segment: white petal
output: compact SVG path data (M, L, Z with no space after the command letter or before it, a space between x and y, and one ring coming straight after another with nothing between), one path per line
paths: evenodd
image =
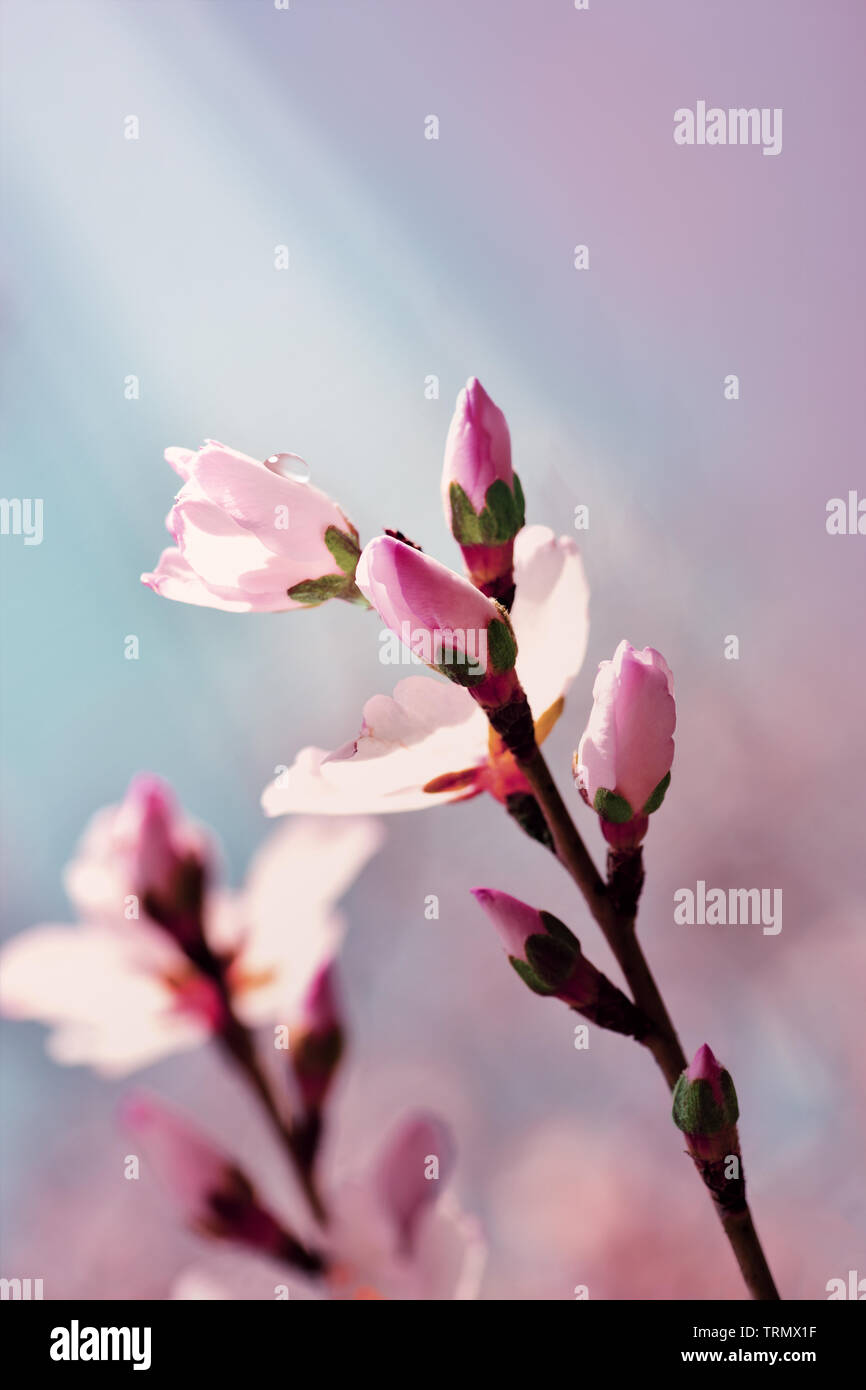
M58 1062L90 1064L105 1075L122 1075L178 1049L192 1046L206 1038L206 1029L193 1018L174 1012L175 994L159 977L159 970L173 973L183 966L183 958L167 938L164 947L159 935L138 923L128 923L128 931L94 926L69 927L49 925L34 928L11 939L0 954L0 1008L11 1017L36 1019L54 1027L47 1048Z
M252 982L248 989L241 988L235 1001L246 1022L290 1019L318 969L337 953L345 931L345 920L332 908L383 842L383 831L375 820L350 818L334 826L315 819L300 819L276 830L257 854L235 909L246 936L235 970L241 986L245 977Z
M511 615L518 646L517 670L536 720L567 691L582 665L587 647L589 624L588 610L589 590L580 554L573 540L565 535L557 539L549 527L532 526L522 529L514 542L516 596Z
M383 813L420 809L466 796L466 787L432 795L422 789L432 778L486 764L488 745L487 719L464 689L432 677L407 677L396 686L393 696L375 695L364 707L363 727L357 738L332 754L316 748L302 749L293 766L266 789L261 802L267 815L274 816L295 810L330 815L370 812Z

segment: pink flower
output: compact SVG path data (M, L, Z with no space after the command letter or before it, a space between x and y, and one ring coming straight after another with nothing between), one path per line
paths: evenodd
M143 912L183 941L195 940L199 934L204 887L214 868L214 849L205 831L182 814L168 785L156 776L142 775L133 779L122 804L102 809L92 819L64 876L66 890L82 917L119 925Z
M292 1023L315 976L337 953L346 925L333 906L382 841L377 823L348 818L334 835L318 820L291 821L258 852L241 893L210 890L202 900L198 937L194 942L180 936L148 914L149 897L143 897L140 912L122 909L130 864L140 863L116 828L124 822L124 808L111 808L98 814L69 877L83 917L75 926L38 925L7 941L0 952L0 1010L17 1019L39 1019L52 1027L47 1050L58 1063L90 1065L102 1075L121 1076L179 1050L198 1045L225 1026L227 997L236 1016L249 1027L266 1022ZM172 844L186 844L187 821L172 819ZM100 853L113 843L120 846L115 860Z
M411 676L399 682L391 697L378 695L366 702L360 735L335 752L307 747L265 792L262 801L268 816L297 811L329 815L415 810L488 792L502 802L528 790L524 775L490 729L487 718L466 689L425 676ZM588 589L578 550L569 536L557 540L549 529L535 525L520 532L515 543L516 598L510 618L518 641L517 673L535 715L536 737L541 743L561 713L564 697L582 663L588 636ZM404 649L388 634L382 634L397 647L398 660Z
M434 1117L419 1115L404 1123L392 1137L381 1158L376 1178L381 1199L393 1222L398 1250L404 1252L411 1251L416 1232L423 1214L436 1199L438 1181L448 1181L454 1164L454 1145L449 1130Z
M477 1298L486 1260L486 1248L478 1223L462 1211L446 1187L454 1164L454 1143L447 1128L432 1115L408 1116L390 1135L376 1160L357 1175L337 1183L326 1198L330 1217L323 1238L324 1277L314 1280L291 1276L288 1283L290 1299L373 1300L468 1300ZM197 1299L273 1298L273 1275L262 1265L260 1279L251 1279L250 1270L239 1265L227 1278L224 1263L219 1284L206 1269L178 1286L174 1296Z
M477 1223L462 1212L450 1193L445 1191L454 1166L454 1143L448 1128L432 1115L418 1114L405 1118L389 1136L371 1169L337 1187L331 1201L329 1286L333 1299L475 1299L485 1263L485 1247Z
M132 1140L141 1145L147 1165L153 1169L159 1183L170 1192L181 1207L187 1224L198 1233L241 1243L261 1253L296 1264L310 1274L321 1270L321 1261L298 1242L259 1201L253 1187L242 1171L187 1121L155 1098L140 1094L127 1098L121 1112L123 1127Z
M627 641L621 641L612 660L601 662L594 687L592 712L574 759L575 780L585 800L599 813L604 826L623 827L634 822L640 839L646 828L645 818L660 805L668 785L674 752L673 735L676 719L671 672L661 654L649 647L637 652Z
M168 449L165 458L185 481L166 522L177 544L163 552L154 572L142 575L142 581L167 598L229 611L277 611L314 606L332 597L360 601L353 576L360 549L356 530L333 501L310 484L280 473L279 457L262 463L216 442L208 440L200 450Z
M470 578L484 592L510 607L514 594L512 559L514 537L524 524L524 501L520 483L512 469L510 436L503 412L495 405L476 378L471 378L459 395L446 442L442 489L447 524L461 548Z

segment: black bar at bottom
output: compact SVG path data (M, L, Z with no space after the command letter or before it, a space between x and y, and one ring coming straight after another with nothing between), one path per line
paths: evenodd
M52 1379L82 1375L91 1379L107 1369L114 1375L155 1375L190 1370L199 1378L212 1372L224 1383L236 1378L297 1372L309 1357L339 1375L339 1347L345 1348L347 1376L355 1377L362 1368L384 1370L386 1360L399 1375L429 1374L438 1358L449 1375L456 1372L465 1352L482 1355L487 1379L498 1358L513 1356L514 1338L536 1361L548 1346L562 1372L572 1365L575 1375L589 1376L592 1365L606 1373L664 1373L677 1366L699 1375L705 1367L801 1367L823 1377L846 1368L848 1375L860 1365L864 1325L862 1310L828 1301L765 1304L749 1302L574 1302L567 1304L525 1303L519 1306L483 1303L434 1310L427 1305L371 1308L367 1301L354 1314L319 1302L8 1302L4 1304L4 1350L24 1372L47 1372ZM333 1334L346 1316L359 1319L349 1325L360 1340L334 1342ZM406 1318L407 1341L390 1339ZM418 1318L428 1326L417 1342ZM366 1339L385 1335L390 1341L378 1343Z

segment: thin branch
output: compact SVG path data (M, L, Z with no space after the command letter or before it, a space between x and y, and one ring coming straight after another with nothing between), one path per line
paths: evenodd
M252 1034L237 1018L229 1006L228 1021L218 1036L229 1056L238 1067L261 1104L284 1150L290 1159L293 1169L314 1216L322 1224L327 1223L327 1212L316 1185L311 1167L298 1145L288 1119L283 1117L275 1100L267 1078L257 1055Z
M637 892L628 907L620 906L599 873L563 801L539 747L519 760L550 828L557 856L580 890L616 958L629 985L635 1003L653 1023L653 1032L642 1040L651 1051L671 1091L688 1063L667 1009L639 943L635 925ZM715 1204L724 1230L752 1299L771 1302L780 1298L747 1205L745 1201L742 1209L732 1213Z

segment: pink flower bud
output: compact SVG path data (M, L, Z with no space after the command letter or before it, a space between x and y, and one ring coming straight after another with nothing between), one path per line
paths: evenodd
M496 708L508 702L520 688L514 670L517 649L511 625L503 609L468 582L429 556L391 536L378 536L364 548L357 568L357 584L385 623L415 655L456 683L465 686L484 707Z
M495 890L480 888L471 890L499 933L511 963L524 982L537 993L555 996L573 1006L592 1004L597 999L602 975L583 955L578 941L566 926L550 913L540 911L509 895Z
M338 1000L334 967L329 962L317 972L301 1004L298 1020L291 1030L289 1054L305 1111L319 1111L335 1076L343 1051L344 1038L341 1011Z
M738 1154L737 1121L739 1117L738 1100L732 1078L716 1059L708 1044L704 1044L698 1050L688 1068L681 1075L674 1089L672 1114L675 1124L686 1136L690 1151L698 1163L721 1162L728 1154Z
M187 1223L199 1233L248 1245L260 1252L285 1259L312 1272L320 1268L320 1261L288 1234L258 1200L250 1182L235 1164L182 1118L151 1096L139 1094L127 1098L121 1109L122 1126L132 1141L140 1144L144 1158L152 1168L159 1183L169 1191L182 1208Z
M334 597L359 601L353 575L360 550L357 533L335 502L307 482L281 472L280 454L262 463L212 440L197 452L175 449L166 450L166 459L186 480L166 521L177 545L164 551L154 572L142 575L143 582L167 598L230 611L275 611L314 606Z
M512 489L513 483L510 434L504 414L494 403L477 378L472 377L459 394L446 441L442 486L447 522L451 522L450 487L454 482L463 490L477 514L484 509L489 488L499 479Z
M137 898L142 916L150 916L184 945L200 938L203 892L214 854L203 831L184 817L169 786L156 776L142 775L134 778L122 803L99 812L87 828L76 856L66 871L66 888L82 915L93 920L125 921L130 898Z
M489 397L477 379L472 377L459 395L446 442L442 487L446 521L461 548L471 581L485 593L500 600L509 608L514 596L513 573L513 539L524 523L524 500L519 480L512 470L510 436L504 414Z
M616 849L638 843L646 830L646 817L660 806L667 788L674 751L673 736L676 720L671 673L663 657L651 647L638 652L626 641L620 643L612 660L601 662L593 691L594 701L588 724L574 758L575 779L583 797L599 813L606 834Z

